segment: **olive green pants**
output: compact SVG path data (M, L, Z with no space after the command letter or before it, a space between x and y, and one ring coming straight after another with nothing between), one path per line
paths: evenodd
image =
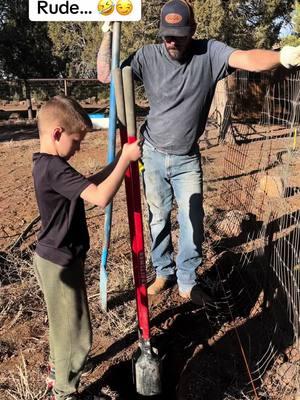
M50 362L55 366L55 381L54 392L57 400L62 400L67 399L68 395L76 391L78 387L80 378L86 359L91 347L92 339L92 334L91 327L84 276L84 262L80 259L76 260L67 267L62 267L47 260L35 254L34 261L34 267L39 284L44 295L48 314L49 330Z

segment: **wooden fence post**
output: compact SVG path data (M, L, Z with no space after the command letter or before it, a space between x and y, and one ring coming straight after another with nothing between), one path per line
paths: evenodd
M26 102L28 114L28 119L33 119L33 115L32 106L30 90L30 85L28 81L24 79L25 89Z
M65 96L68 96L68 94L67 81L68 80L64 79L64 92Z

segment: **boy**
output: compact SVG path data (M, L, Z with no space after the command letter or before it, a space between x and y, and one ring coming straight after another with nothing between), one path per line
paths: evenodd
M70 166L67 161L80 149L80 144L86 134L92 127L91 121L81 106L73 99L61 96L56 96L46 103L39 112L38 125L40 140L40 152L33 155L33 176L37 202L41 217L41 229L39 233L34 262L35 271L46 302L49 324L50 363L55 369L55 383L49 394L49 400L73 400L77 399L96 400L101 398L91 395L80 396L77 391L79 380L91 346L92 335L83 270L84 262L89 246L89 241L83 200L104 208L108 205L121 185L125 173L131 161L135 161L141 157L140 143L126 144L113 163L97 174L87 179Z

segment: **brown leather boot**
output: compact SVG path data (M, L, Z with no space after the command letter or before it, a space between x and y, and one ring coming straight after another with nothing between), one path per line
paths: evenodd
M173 284L171 283L175 283L176 282L168 278L160 276L158 276L152 284L148 287L147 292L149 296L157 295L161 293L165 290Z

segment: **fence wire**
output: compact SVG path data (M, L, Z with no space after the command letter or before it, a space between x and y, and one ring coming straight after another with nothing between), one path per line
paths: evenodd
M235 339L242 362L236 361L237 377L243 367L245 371L245 378L234 380L226 389L226 399L300 399L299 372L300 355L299 342L300 232L299 224L300 216L300 102L300 71L289 72L282 70L273 73L255 74L238 71L218 86L211 112L211 119L200 145L204 166L205 207L207 236L205 245L206 259L211 260L202 276L203 282L211 288L217 300L214 304L209 305L206 311L211 324L218 325L225 336L232 325L235 332Z

